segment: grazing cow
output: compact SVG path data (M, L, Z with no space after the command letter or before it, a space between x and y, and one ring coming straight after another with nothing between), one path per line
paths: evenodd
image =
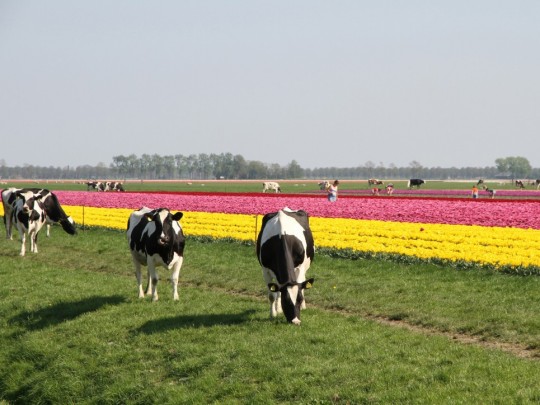
M47 223L47 236L50 236L50 225L54 223L59 223L66 232L71 235L76 234L75 224L72 218L66 214L60 204L56 195L47 189L31 188L18 189L16 188L11 188L2 191L2 199L4 210L4 221L6 228L6 237L12 240L12 229L13 209L15 202L18 198L30 198L32 194L40 200L44 207Z
M276 182L263 182L263 193L267 191L265 190L274 190L276 194L277 193L280 193L281 191L280 185Z
M90 191L90 189L96 190L97 184L99 182L95 181L88 181L84 183L87 187L87 191Z
M521 188L519 189L524 189L525 187L524 182L521 180L515 180L515 186Z
M320 190L326 190L330 187L331 183L328 181L318 182L318 186Z
M112 191L123 192L125 191L122 184L123 183L110 181L105 183L105 187L104 191Z
M295 324L300 324L300 309L305 309L304 296L304 290L312 286L314 279L306 280L306 274L314 257L314 243L312 233L309 226L308 214L302 210L294 211L286 207L280 211L266 214L263 218L260 232L257 239L256 251L259 262L262 268L263 276L269 291L268 295L270 303L270 317L276 317L278 313L283 312L288 322Z
M483 190L487 192L493 200L494 197L495 199L496 190L488 188L487 186L482 186Z
M414 186L415 186L418 188L419 188L421 184L425 184L425 181L421 179L415 178L408 180L408 184L407 187L410 188Z
M376 179L368 179L368 185L382 185L383 183L383 181Z
M95 183L94 189L99 192L104 192L106 187L106 184L104 182L98 181Z
M19 232L21 240L21 245L20 256L25 256L26 248L26 235L30 240L30 251L33 253L38 253L37 241L38 233L46 222L46 216L44 206L41 200L41 195L37 195L30 191L23 192L18 190L16 193L17 197L12 203L11 217Z
M183 212L177 212L173 214L166 208L152 209L144 207L131 213L128 221L127 230L127 239L135 269L138 286L138 298L144 298L145 294L142 287L141 265L146 265L148 270L148 283L146 291L149 295L151 290L153 302L158 300L157 285L158 281L157 266L163 266L172 271L173 300L178 300L178 282L180 271L183 261L183 256L185 244L185 238L181 227L178 221L183 217Z

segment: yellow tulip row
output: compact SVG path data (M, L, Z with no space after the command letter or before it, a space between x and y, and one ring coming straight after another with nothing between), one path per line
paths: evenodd
M513 228L434 224L425 224L347 219L310 217L310 222L316 246L322 248L349 249L361 252L384 253L411 256L422 259L439 259L453 261L461 261L496 266L528 267L540 265L540 230ZM181 222L185 235L206 236L214 238L230 238L243 241L255 241L261 225L262 216L239 214L232 214L197 212L185 212ZM128 209L95 208L89 207L69 206L63 208L79 224L120 229L126 229L127 219L133 210Z

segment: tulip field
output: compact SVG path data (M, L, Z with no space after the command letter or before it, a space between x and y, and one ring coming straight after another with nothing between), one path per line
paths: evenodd
M499 199L415 198L402 197L382 198L343 196L335 203L330 203L322 195L222 193L129 192L125 193L104 193L69 191L56 191L57 195L66 212L80 225L124 229L130 212L143 206L154 208L163 207L184 212L184 216L181 222L186 236L203 236L218 239L232 239L240 241L255 241L264 214L287 206L292 209L302 209L308 212L316 246L341 256L380 257L425 261L460 266L481 266L519 273L538 273L540 266L540 200Z
M0 363L0 403L162 404L193 403L269 404L444 403L539 403L540 341L539 300L540 250L540 199L512 197L475 199L453 195L430 197L428 192L378 197L341 190L338 201L331 204L319 190L303 193L264 194L260 192L182 191L134 191L111 193L51 188L66 212L77 222L78 236L71 236L56 227L48 238L41 232L39 253L20 257L17 236L0 244ZM264 214L285 207L308 211L316 248L316 258L310 270L316 285L306 293L307 305L300 328L286 323L284 317L269 320L267 295L253 247ZM180 275L179 301L173 301L166 269L160 269L160 301L138 298L125 232L129 213L143 206L184 212L181 222L186 238L186 258Z

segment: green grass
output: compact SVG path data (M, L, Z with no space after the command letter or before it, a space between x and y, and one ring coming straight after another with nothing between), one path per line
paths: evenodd
M55 226L50 238L40 237L40 253L19 258L19 242L0 239L0 364L0 399L12 403L142 404L155 403L260 403L264 404L399 403L540 403L540 388L537 382L540 371L539 357L523 357L495 347L529 348L528 352L540 356L539 277L512 276L481 270L462 271L430 265L408 265L383 261L334 259L318 254L309 272L315 279L314 287L306 293L308 308L303 314L300 328L286 323L283 318L270 321L261 273L252 246L222 242L211 243L189 240L180 280L180 302L173 302L169 283L159 283L160 302L137 299L135 279L123 232L90 228L71 238ZM166 279L167 271L160 269L161 278ZM463 343L465 337L478 343Z
M262 192L262 180L230 181L195 180L179 180L175 181L129 181L124 185L127 191L170 191L193 192L236 192L245 193ZM38 183L31 182L9 181L8 187L43 187L53 190L75 190L86 191L86 185L71 181L42 181ZM430 180L425 184L421 186L420 190L470 190L476 179L468 181L456 181ZM294 180L280 181L281 188L284 193L318 192L317 180ZM342 180L340 186L341 190L366 190L372 188L368 184L366 178L356 180ZM498 190L516 190L515 186L508 180L494 181L487 180L485 185ZM407 189L407 180L391 180L397 189ZM535 189L535 187L527 185L527 189Z

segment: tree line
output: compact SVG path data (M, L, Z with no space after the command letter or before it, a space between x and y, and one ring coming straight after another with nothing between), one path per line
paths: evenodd
M119 179L150 179L159 180L182 179L197 180L220 179L310 179L358 179L365 178L394 179L419 178L436 180L443 179L505 178L509 179L528 178L535 179L540 178L540 168L532 168L528 160L522 157L497 158L493 167L463 167L459 168L425 167L413 160L407 167L398 167L391 163L388 167L370 161L355 167L302 168L295 159L285 165L263 163L259 161L247 160L241 155L234 155L230 153L187 155L171 155L145 154L138 156L133 154L114 156L108 166L102 162L96 166L86 165L74 167L46 167L30 165L8 167L0 159L0 179Z

